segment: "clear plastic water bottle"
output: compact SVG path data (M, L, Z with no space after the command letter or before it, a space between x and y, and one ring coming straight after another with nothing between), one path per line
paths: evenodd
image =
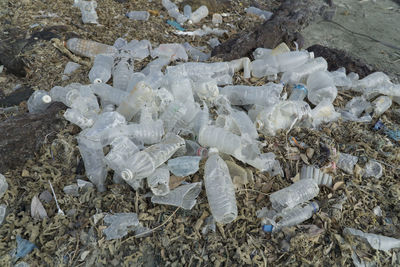
M197 142L189 140L186 140L186 156L201 156L202 158L206 158L208 155L208 150L205 148L199 145Z
M130 57L129 53L125 53L121 52L115 57L114 62L114 66L112 70L113 82L113 87L126 91L127 89L128 84L134 72L134 59Z
M360 92L364 92L366 88L371 88L376 87L383 84L387 84L390 83L390 79L385 73L381 72L375 72L367 76L362 79L355 82L353 87L351 88L354 90Z
M129 19L143 21L147 21L149 19L150 15L151 14L147 11L131 11L126 14L126 15Z
M189 19L192 13L192 7L189 5L185 5L183 11L184 16L185 16Z
M166 132L170 132L174 127L179 120L184 116L186 112L186 108L183 104L178 101L173 101L167 108L164 113L160 116L160 118L164 123L164 127Z
M307 79L308 100L315 105L317 105L323 100L327 100L332 103L335 99L337 95L337 89L331 76L328 71L318 71L309 75Z
M311 203L306 202L298 205L290 209L286 209L279 213L274 216L272 220L264 219L264 221L268 224L263 226L263 230L270 229L274 232L278 231L284 227L288 227L297 225L311 218L313 214L317 212L319 208L318 202L309 202ZM270 222L272 227L267 227Z
M267 84L260 86L231 85L219 88L219 94L226 96L232 105L246 105L255 104L259 105L268 106L275 104L279 101L281 93L283 89L283 84L267 83Z
M79 0L75 0L74 2L74 6L80 8L80 9L82 16L82 22L86 24L87 23L98 24L98 16L95 9L97 8L97 2L95 1L89 1Z
M205 147L214 147L223 153L231 155L235 155L240 148L241 140L240 136L234 134L222 128L209 125L206 125L201 128L199 135L199 139L198 137L199 144Z
M218 154L218 150L214 148L211 148L209 157L206 162L204 172L204 180L208 202L209 202L211 213L217 222L225 224L232 222L236 218L238 213L237 209L234 186L227 166L225 162Z
M282 82L292 84L301 82L305 82L305 79L311 74L318 71L326 71L328 66L326 61L323 57L320 57L313 59L302 65L290 71L286 72L282 75L281 80Z
M67 109L65 113L64 112L64 117L69 121L74 124L75 124L81 128L81 129L85 129L90 127L94 124L94 120L90 118L86 118L82 113L75 109Z
M114 54L117 50L115 47L100 43L94 41L77 38L70 38L66 43L66 47L72 52L78 55L93 58L97 55L100 54L110 54L110 55Z
M372 106L374 110L374 115L375 117L379 117L380 116L390 108L392 104L392 99L388 96L380 96L372 102Z
M263 19L264 20L268 20L272 17L273 13L268 11L262 10L258 8L252 6L250 7L245 9L246 13L248 14L255 15Z
M166 10L167 10L169 15L174 18L175 18L178 23L183 23L187 21L188 19L187 17L180 13L178 8L177 5L176 5L169 0L162 0L162 4Z
M100 54L95 57L93 65L89 73L89 78L92 84L93 83L106 83L111 77L111 72L113 65L114 60L112 56L103 54Z
M119 105L128 97L129 93L125 91L120 90L107 84L103 83L94 83L96 84L91 84L90 87L96 95L97 95L104 101L106 101L116 105Z
M162 165L155 170L154 173L147 177L147 183L154 195L159 196L163 196L167 195L170 191L169 184L170 177L170 173L167 167L168 166Z
M288 100L295 101L303 101L307 95L308 92L306 88L303 84L298 84L293 87L292 92Z
M30 96L27 102L29 113L35 114L40 113L46 110L49 105L51 104L52 100L51 96L45 91L41 90L37 90Z
M311 179L303 179L305 180L300 180L287 187L275 192L270 195L270 200L274 209L278 211L287 208L292 208L299 204L310 200L317 196L319 192L319 188L315 180Z
M204 18L208 16L209 12L207 6L203 5L202 5L195 11L191 14L189 22L196 24L197 23Z

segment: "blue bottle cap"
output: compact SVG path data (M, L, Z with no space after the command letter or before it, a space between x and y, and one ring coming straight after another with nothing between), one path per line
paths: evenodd
M263 231L268 233L272 232L273 226L271 225L263 225L262 228Z
M384 123L382 121L378 120L374 126L374 130L379 130L383 128L384 127Z
M308 93L308 91L304 85L300 84L296 84L293 89L301 90L305 92L306 93Z

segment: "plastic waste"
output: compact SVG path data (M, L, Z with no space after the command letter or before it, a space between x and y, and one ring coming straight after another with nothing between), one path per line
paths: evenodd
M207 54L192 46L188 43L187 42L183 44L183 45L186 51L186 52L191 59L195 61L205 61L209 59L211 55L210 54L210 53Z
M263 19L264 20L268 20L272 17L273 13L268 11L262 10L258 8L252 6L250 7L245 9L246 13L251 15L255 15Z
M106 239L109 240L118 239L123 237L128 234L129 231L134 230L139 225L139 221L136 213L117 213L113 215L108 214L104 217L103 221L108 227L103 230L103 234L107 235L106 236Z
M79 196L79 188L77 184L70 184L72 185L65 186L63 189L64 193L68 195L75 196L75 197Z
M263 230L266 232L276 232L280 230L284 227L288 227L297 225L311 218L313 214L319 210L319 206L317 202L309 202L311 203L306 202L289 209L285 209L281 212L277 214L270 219L265 217L263 220Z
M330 74L333 79L335 86L337 86L339 90L340 89L346 90L350 88L355 80L358 80L358 74L353 73L349 73L349 75L346 75L346 69L342 67L335 71L331 72L330 73Z
M198 29L194 31L175 31L174 33L178 35L197 36L202 36L211 35L222 36L228 32L227 30L223 30L218 28L212 28L208 27L205 25L203 25L202 29Z
M196 182L198 183L193 183L180 186L175 189L171 191L167 195L161 196L154 196L150 199L153 203L158 204L170 205L180 207L186 210L191 210L194 206L196 204L196 200L201 190L201 182Z
M281 81L285 83L293 84L301 82L306 82L307 77L311 74L318 71L326 71L328 66L326 60L321 57L317 57L319 58L312 59L307 62L306 63L291 70L287 72L283 73L282 78L281 76Z
M354 167L358 160L358 157L350 155L351 154L341 153L340 152L339 157L337 164L337 167L342 170L349 174L353 174Z
M390 79L385 73L381 72L375 72L360 80L356 81L354 85L352 86L352 90L359 92L363 92L368 88L378 87L380 85L386 84L390 83Z
M127 45L122 48L122 49L127 51L131 55L133 59L138 60L142 60L150 55L150 52L152 48L150 41L146 40L140 40L142 41L135 40L131 40Z
M15 256L16 259L22 258L26 256L34 250L34 249L38 247L34 244L25 239L24 240L21 236L17 235L16 238L17 244L17 248Z
M170 58L171 62L172 61L179 59L186 61L188 60L188 56L186 52L185 48L182 44L172 43L170 44L161 44L156 48L152 50L151 55L153 58L156 57L165 57Z
M222 15L218 13L214 13L212 17L212 22L215 26L219 26L219 24L222 24L223 20L222 16L220 16Z
M178 23L183 23L187 21L188 19L187 17L180 13L178 8L176 4L175 4L169 0L162 0L162 4L163 6L167 11L169 15L175 19Z
M170 173L168 168L164 165L162 165L153 172L147 179L148 186L149 186L154 195L159 196L163 196L167 195L170 191L169 185Z
M184 16L185 16L189 19L192 13L192 7L189 5L185 5L183 11Z
M213 49L221 44L219 40L217 39L219 38L214 38L216 37L212 38L208 41L208 43L212 49Z
M216 232L216 227L215 220L213 216L208 216L204 221L205 226L202 229L202 234L205 235L209 232L212 231L212 232Z
M278 211L287 208L292 208L299 204L310 200L319 194L319 189L318 185L314 179L303 179L298 181L287 187L275 192L270 195L270 200L274 209Z
M368 242L371 247L377 250L389 251L393 248L397 248L400 247L400 239L397 239L381 235L374 234L370 233L366 233L362 231L352 228L344 228L343 233L347 235L352 235L360 237L362 240Z
M70 38L66 43L66 47L72 52L78 55L93 58L97 55L100 54L114 54L117 50L115 47L100 43L94 41L77 38Z
M319 185L324 185L330 187L332 187L332 180L333 182L332 176L326 173L325 173L321 170L312 166L308 166L304 165L301 170L300 177L300 179L313 179Z
M98 16L96 12L97 4L97 3L98 2L94 1L74 0L74 6L80 8L80 9L82 16L82 22L86 24L88 23L93 24L98 24Z
M79 69L81 65L77 63L69 61L66 65L63 73L62 78L63 81L68 80L70 75L78 69Z
M288 100L293 101L303 101L307 95L308 94L308 90L306 88L303 84L297 84L292 88L292 92L289 97Z
M5 176L0 173L0 199L3 196L8 189L8 184L6 180Z
M8 206L4 204L0 204L0 225L2 224L6 216L7 207Z
M183 177L194 174L195 173L199 170L199 165L201 158L200 156L182 156L184 157L179 157L172 159L171 158L168 162L168 168L174 175L179 177Z
M120 49L127 45L127 43L128 43L126 39L122 38L117 38L114 43L113 46L118 49Z
M379 117L380 116L390 108L392 104L392 100L390 97L386 96L380 96L372 102L372 106L374 110L374 115L375 117Z
M111 71L113 64L113 57L108 55L100 54L95 57L93 65L89 73L89 78L92 83L106 83L111 77Z
M189 23L193 23L195 24L199 22L204 18L208 16L209 12L207 6L203 5L202 5L195 11L191 13Z
M218 150L213 147L210 151L209 156L206 162L204 172L204 180L208 202L209 202L211 212L215 220L220 223L226 224L232 222L237 216L238 211L237 210L234 186L226 163L218 154Z
M30 96L27 102L29 112L33 114L41 113L41 112L45 111L50 104L51 104L52 100L51 96L45 91L41 90L37 90Z
M175 21L168 20L166 21L167 23L168 24L172 26L176 29L180 31L185 31L185 30L179 23Z
M309 75L307 79L308 99L312 104L317 105L323 100L329 101L331 104L337 96L337 89L334 84L333 79L327 71L318 71Z
M382 165L378 162L373 160L369 160L366 165L363 173L363 177L373 177L377 179L381 178L383 174L383 169Z
M113 83L113 87L126 91L128 86L128 84L134 72L134 60L130 57L129 53L125 53L121 51L119 51L119 53L115 55L114 60L114 65L112 69Z
M378 131L381 130L385 133L388 137L397 142L400 142L400 128L398 127L389 127L385 126L383 122L379 120L378 120L374 126L374 130Z
M64 114L64 118L71 122L72 123L78 126L82 129L85 129L90 127L94 124L94 120L90 118L86 118L79 110L73 109L67 109Z
M37 196L35 196L32 198L31 205L31 214L32 218L40 220L48 217L47 213L45 209Z
M339 119L341 115L340 113L336 112L334 106L329 100L325 99L319 103L315 108L311 110L312 123L313 127L317 127L322 123L326 123L335 121Z
M143 21L147 21L149 19L150 15L151 14L147 11L131 11L126 14L126 15L129 19Z

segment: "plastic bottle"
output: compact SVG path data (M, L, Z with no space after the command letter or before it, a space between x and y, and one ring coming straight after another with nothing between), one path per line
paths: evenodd
M209 12L207 6L203 5L202 5L195 11L191 14L189 22L196 24L197 23L204 18L208 16Z
M97 2L95 1L91 1L75 0L74 2L74 6L80 8L80 9L82 16L82 22L86 24L87 23L98 24L98 16L95 9L97 8Z
M188 56L184 47L182 44L174 43L170 43L168 44L161 44L156 48L151 51L151 55L153 58L158 57L164 57L168 58L172 61L179 59L186 61L188 60Z
M317 127L322 123L328 123L334 121L335 121L340 118L341 114L335 111L335 107L333 105L330 101L325 99L326 100L321 101L311 112L312 123L313 127Z
M186 51L186 52L191 59L195 61L205 61L209 59L210 58L210 54L207 54L192 46L188 43L186 41L183 45Z
M288 100L293 101L303 101L305 97L306 97L308 92L306 88L303 84L297 84L293 87L292 92Z
M201 128L199 135L199 139L198 137L199 144L205 147L214 147L223 153L229 154L234 156L237 152L236 152L240 147L241 141L240 136L234 134L222 128L209 125L206 125Z
M349 234L357 236L368 242L371 246L373 248L377 250L389 251L390 249L395 248L399 248L400 246L400 239L398 239L381 235L374 234L370 233L365 233L362 231L352 228L345 228L343 231L344 234Z
M258 8L251 6L253 7L246 8L245 10L247 14L255 15L263 19L264 20L268 20L272 17L273 13L268 11L262 10Z
M182 24L183 23L187 21L188 19L187 17L180 13L178 8L177 5L176 5L169 0L162 0L162 4L164 8L168 11L168 13L171 17L175 18L177 22Z
M312 166L303 165L302 169L301 170L300 179L314 179L318 185L325 185L329 187L333 186L332 185L332 176L328 175L330 174L325 173L319 169Z
M112 70L113 82L113 87L126 91L130 80L134 72L134 62L133 58L130 57L129 53L122 53L120 52L115 58L114 63L115 61L115 63Z
M85 129L90 127L94 124L94 120L89 118L87 118L81 114L78 110L74 109L67 109L65 113L64 112L64 117L69 121L74 124L75 124L81 128L81 129Z
M216 37L212 38L208 41L208 43L212 49L213 49L221 44L219 40L217 39L219 38L214 38Z
M192 13L192 7L189 5L185 5L183 11L184 16L185 16L189 19Z
M311 218L313 214L317 212L319 208L318 202L311 202L309 203L303 203L296 206L290 209L286 209L279 213L274 216L272 220L272 233L280 230L284 227L288 227L297 225ZM267 227L263 226L263 229L271 229L271 227ZM265 221L269 221L268 219Z
M309 75L307 79L308 100L315 105L318 105L318 103L325 99L332 103L335 99L337 95L337 89L334 84L334 82L329 72L325 71L318 71Z
M372 102L372 106L374 110L374 115L375 117L379 117L380 116L390 108L392 104L392 99L388 96L380 96Z
M150 52L152 48L150 41L146 40L136 41L138 40L132 40L125 46L121 49L127 50L133 58L138 60L142 60L150 55Z
M90 87L96 95L97 95L104 101L110 102L110 103L118 105L120 104L128 97L129 93L125 91L120 90L107 84L103 83L94 83L96 84L91 84Z
M217 222L225 224L232 222L237 216L238 211L237 210L234 186L227 166L225 162L218 154L218 150L214 148L210 148L210 154L206 162L204 172L204 180L208 202L209 202L210 209L213 216Z
M89 78L92 83L106 83L111 77L111 70L113 66L113 57L108 55L100 54L95 57L93 65L89 73Z
M174 175L179 177L183 177L194 174L195 173L199 170L199 165L201 158L200 156L181 156L183 157L178 157L168 160L168 168Z
M212 22L215 26L219 26L219 24L222 24L223 20L222 16L220 14L216 13L214 13L212 17Z
M305 82L305 80L310 74L315 72L318 71L326 71L328 66L326 61L323 57L320 57L313 59L306 63L289 71L284 73L281 78L281 82L292 84L301 82Z
M126 15L129 19L143 21L147 21L149 19L150 15L151 14L147 11L131 11L126 14Z
M268 106L275 104L279 101L281 93L283 89L283 85L281 84L270 83L260 86L231 85L219 88L219 94L226 96L232 105L246 105L255 104L259 105Z
M29 113L35 114L40 113L46 110L49 105L51 104L52 100L51 96L45 91L41 90L37 90L30 96L27 102Z
M375 72L367 76L362 79L355 82L353 87L351 88L354 90L358 92L363 92L367 88L372 88L386 83L390 83L390 79L385 73L381 72Z
M208 155L208 150L205 148L199 145L197 142L189 140L185 140L186 144L186 156L200 156L203 158L207 157Z
M319 188L315 180L311 179L303 179L305 180L300 180L287 187L275 192L270 195L270 200L274 209L278 211L287 208L292 208L299 204L310 200L317 196L319 192Z
M159 196L163 196L167 195L170 191L169 184L170 177L170 173L167 167L168 166L162 165L155 170L154 173L147 177L147 183L154 195Z
M66 43L66 47L72 52L78 55L93 58L97 55L100 54L114 54L117 50L115 47L104 44L89 40L86 40L78 38L70 38Z
M184 116L186 112L186 108L183 104L178 101L173 101L167 108L160 117L160 118L164 123L164 128L166 132L170 132L174 127L179 120Z

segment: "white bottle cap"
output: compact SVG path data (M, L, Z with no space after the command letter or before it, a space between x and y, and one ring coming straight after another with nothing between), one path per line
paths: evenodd
M95 84L98 83L102 83L102 80L98 78L96 78L93 83Z
M49 103L53 100L52 99L50 95L45 95L42 97L42 101L45 103Z
M133 174L132 173L129 169L126 169L122 171L121 174L122 179L126 180L124 181L128 180L131 180L133 178Z

